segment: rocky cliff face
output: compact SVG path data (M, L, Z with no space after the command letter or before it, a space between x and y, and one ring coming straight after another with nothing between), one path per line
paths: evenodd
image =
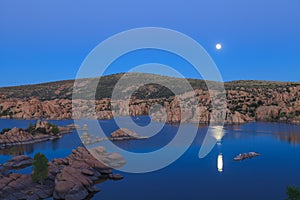
M105 88L99 89L105 94L99 95L96 94L96 100L91 100L85 97L91 96L88 92L84 95L74 101L74 110L72 110L71 90L72 86L72 82L68 82L56 83L52 85L43 84L31 87L31 89L36 90L47 97L31 92L30 98L27 94L24 98L17 94L28 90L28 88L17 87L17 89L11 88L0 89L0 118L7 118L30 119L38 118L55 119L73 119L88 118L109 119L113 117L113 114L124 116L128 115L137 116L152 114L153 119L160 121L166 121L170 123L177 123L180 121L191 122L195 122L195 116L199 116L201 123L208 123L211 118L212 106L209 92L203 85L203 81L195 80L190 81L195 90L196 98L192 98L189 91L182 94L184 102L180 108L178 101L167 89L154 85L146 86L142 87L139 94L133 95L129 104L129 111L124 101L111 102L110 99L102 96L110 96L107 88L112 88L108 83L114 84L117 80L107 81L118 75L112 75L112 77L106 77L104 86L109 85ZM235 82L225 83L227 100L226 123L242 123L252 121L277 121L295 123L300 123L300 84L296 83L264 82L262 81L239 81ZM82 81L83 88L88 88L89 82L87 81ZM198 112L191 115L191 111L195 111L197 106ZM167 81L179 81L173 78ZM126 92L126 87L121 90ZM164 90L164 95L159 92ZM225 102L217 102L221 104ZM47 93L45 88L48 88ZM155 109L152 107L159 107Z

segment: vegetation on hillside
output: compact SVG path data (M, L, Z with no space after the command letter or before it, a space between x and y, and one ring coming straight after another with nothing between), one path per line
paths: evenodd
M40 100L67 99L72 99L72 95L74 82L73 80L69 80L65 81L62 81L47 83L33 85L29 85L10 87L0 88L0 98L2 94L6 97L26 99L36 98ZM74 98L87 99L97 99L110 98L113 90L116 84L124 74L120 73L101 77L98 84L98 78L82 79L77 82L81 85L80 89L76 92L77 96ZM124 81L125 84L121 85L120 91L126 89L137 84L138 79L148 81L151 80L158 80L163 83L167 83L170 85L176 86L176 90L180 92L186 92L186 88L181 88L186 79L151 74L137 73L131 73L130 79ZM293 86L299 86L300 83L292 82L257 81L234 81L224 83L227 90L234 89L241 90L247 88L255 88L270 89L287 88ZM142 86L135 94L139 95L135 98L167 98L173 94L170 90L158 84L149 84L145 86ZM187 79L187 80L191 85L193 89L207 89L205 81L197 79ZM94 85L98 85L96 95L91 90L87 89ZM9 111L3 111L7 113L0 113L0 116L9 115ZM137 79L131 78L133 77L137 78Z

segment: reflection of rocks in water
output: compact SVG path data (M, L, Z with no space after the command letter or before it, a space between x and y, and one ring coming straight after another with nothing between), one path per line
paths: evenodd
M282 141L286 141L290 143L291 144L295 145L300 143L300 133L278 133L274 135L276 136L275 137L280 140Z
M0 150L0 154L5 155L11 155L15 156L22 155L26 153L30 154L31 153L35 150L34 149L33 144L29 144L27 145L21 145L10 147L12 148L2 149Z
M59 141L58 140L54 140L51 142L52 146L52 150L54 151L58 149L59 147Z
M14 157L26 154L30 154L34 152L34 144L29 144L27 145L20 145L14 146L10 148L5 149L1 149L0 152L1 155L16 156ZM58 142L59 141L52 141L52 148L55 149L57 148Z

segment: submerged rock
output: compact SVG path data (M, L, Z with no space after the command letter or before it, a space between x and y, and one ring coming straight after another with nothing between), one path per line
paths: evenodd
M112 180L122 180L124 177L122 175L118 174L110 174L108 178Z
M27 167L32 165L33 161L33 159L31 157L23 155L19 155L21 156L17 156L11 159L2 165L7 169L19 169Z

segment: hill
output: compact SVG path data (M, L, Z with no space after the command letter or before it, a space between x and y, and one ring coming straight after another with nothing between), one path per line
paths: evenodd
M113 90L118 89L122 95L130 95L130 90L134 85L138 84L138 78L147 81L154 80L163 83L167 83L181 94L186 97L186 102L181 113L178 103L171 90L161 85L151 83L141 87L131 95L129 114L134 116L141 115L148 115L152 106L157 104L165 108L167 112L167 121L171 123L176 123L180 121L180 116L182 112L196 109L192 106L196 104L200 110L201 123L209 123L211 111L211 100L204 80L187 79L197 95L197 103L189 95L189 89L182 86L186 79L163 76L153 74L133 73L128 77L124 78L124 74L115 74L101 77L99 83L97 78L86 79L82 79L77 82L80 86L74 98L78 104L76 107L83 109L76 112L72 112L72 96L74 80L70 80L39 84L0 88L0 117L5 118L31 119L35 118L58 119L83 118L96 117L100 119L108 119L112 118L112 107L110 99ZM300 83L261 81L240 81L225 82L227 108L226 119L228 123L242 123L252 121L276 121L296 123L300 123ZM118 109L121 115L128 115L124 103L119 102ZM89 88L94 85L98 87L95 95ZM122 76L125 81L117 87L115 86ZM185 121L193 121L193 116L185 116ZM163 117L160 114L156 114L156 119L160 121ZM218 83L211 82L214 87L219 87ZM95 108L97 113L92 113ZM160 109L158 113L162 113Z
M9 87L4 87L0 88L0 95L10 98L30 99L35 98L44 101L44 100L65 99L72 99L72 96L74 80L65 80L63 81L51 82L32 85L28 85ZM97 88L96 97L97 101L104 98L110 98L115 85L124 74L120 73L97 78L85 79L78 80L82 84L79 94L80 98L87 99L95 99L93 92L89 90L91 85L97 84L98 79L100 80ZM300 86L300 83L292 82L259 81L245 81L241 80L239 81L225 82L224 85L226 90L253 89L253 88L268 89L279 89ZM185 80L187 80L194 89L208 90L207 89L205 81L197 79L185 79L158 75L154 74L138 73L131 73L138 78L142 77L145 80L152 80L154 79L180 87ZM150 98L167 98L173 95L171 91L161 85L155 84L150 84L145 87L141 87L135 94L137 99ZM124 90L132 85L137 84L132 80L126 81L127 85L122 85L122 90ZM186 88L175 88L183 93L188 91L183 90Z

